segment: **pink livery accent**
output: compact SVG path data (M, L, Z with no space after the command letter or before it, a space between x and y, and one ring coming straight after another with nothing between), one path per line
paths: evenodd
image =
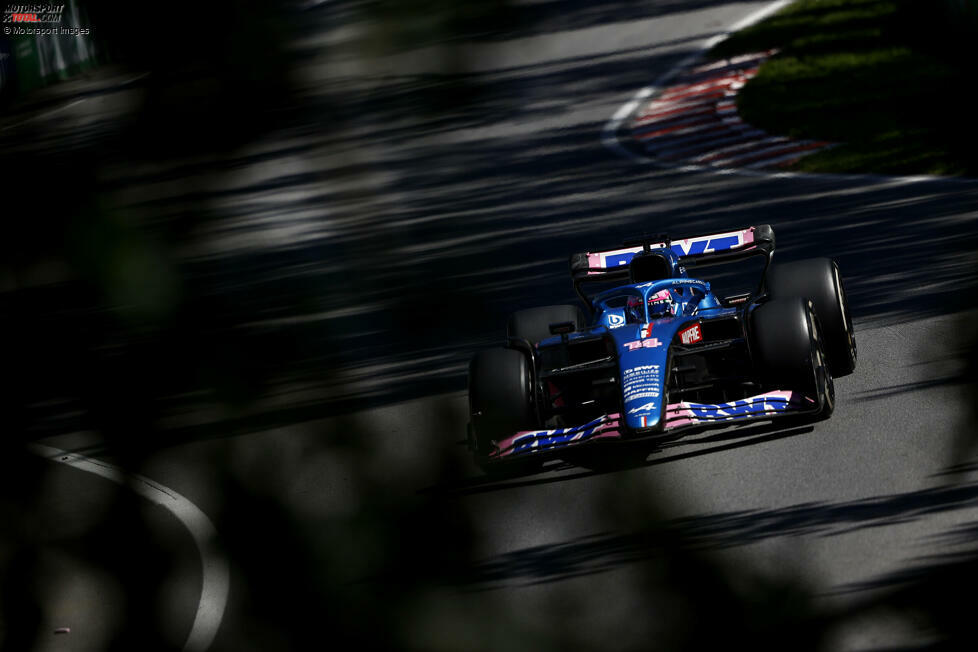
M619 425L620 413L600 417L586 424L565 428L551 430L521 431L499 442L496 450L489 454L490 460L537 451L561 448L602 439L620 439Z
M754 242L754 226L747 229L692 238L675 240L671 242L672 249L681 256L691 253L710 253L745 247ZM730 244L725 241L731 238L736 238L736 244ZM694 243L705 243L703 247L696 248Z
M754 226L742 230L671 241L670 247L680 256L736 249L746 248L754 243ZM596 275L606 270L627 265L631 257L644 250L642 246L633 247L587 253L588 265L592 270L588 275ZM667 245L663 242L649 244L652 249L663 248ZM732 237L736 239L735 243L731 244Z
M651 303L663 301L671 301L672 297L670 292L668 289L664 289L648 297L648 302Z
M810 407L811 400L796 392L779 390L723 404L705 404L684 402L667 405L664 417L664 429L669 429L701 423L708 423L752 417L768 416L796 409Z

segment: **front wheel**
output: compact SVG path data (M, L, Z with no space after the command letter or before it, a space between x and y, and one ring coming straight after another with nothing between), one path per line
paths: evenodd
M531 430L538 427L533 398L532 378L529 359L522 352L513 349L498 348L479 352L470 363L469 373L470 436L477 461L481 465L499 442L522 430Z
M830 258L815 258L772 265L765 278L765 284L772 299L785 299L796 297L811 300L823 328L822 337L825 352L833 375L839 377L852 373L856 367L857 353L856 344L851 316L837 263Z
M795 297L787 299L773 299L755 308L751 314L752 346L754 354L755 369L762 383L768 388L797 391L807 398L818 403L819 407L813 418L819 420L828 418L834 410L835 401L834 382L825 349L820 322L812 301Z

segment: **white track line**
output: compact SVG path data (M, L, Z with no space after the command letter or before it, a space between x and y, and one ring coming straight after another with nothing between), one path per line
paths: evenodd
M704 172L727 175L733 174L758 178L780 178L803 177L827 180L891 182L897 184L934 181L971 184L975 183L974 179L958 177L944 177L933 175L896 176L873 174L850 174L771 172L762 170L731 168L720 168L688 163L662 161L631 150L624 146L618 138L618 133L624 121L636 112L642 102L656 94L670 81L692 66L707 51L732 33L756 23L786 6L795 0L776 0L733 24L724 32L705 41L701 50L685 57L675 66L655 80L653 84L637 91L632 98L621 106L604 125L601 134L601 141L611 151L636 163L653 165L659 168L687 172Z
M218 547L216 529L206 514L190 501L176 492L145 477L127 473L117 467L98 460L44 445L34 444L29 447L31 451L52 461L61 463L83 471L95 474L130 488L144 498L170 511L187 529L195 542L200 556L202 572L202 586L200 599L193 624L183 649L188 652L204 652L211 645L220 625L225 610L229 589L229 566Z
M722 40L726 39L729 34L738 31L754 24L794 2L794 0L778 0L768 4L731 25L726 32L713 37L706 42L705 49L711 48Z
M759 54L740 55L727 60L723 60L699 66L690 70L688 74L697 75L707 72L719 70L729 67L732 69L737 68L739 69L742 64L752 61L756 61L760 64L765 59L770 57L774 50L769 50ZM733 31L733 27L731 29L727 31Z

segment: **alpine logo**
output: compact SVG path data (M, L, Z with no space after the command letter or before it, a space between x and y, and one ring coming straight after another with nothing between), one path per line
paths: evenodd
M630 409L628 412L629 415L635 414L641 412L648 412L654 410L657 406L657 402L650 402L635 408Z
M701 329L701 325L698 323L684 329L679 333L681 341L684 345L688 345L700 342L703 339Z
M609 324L613 327L619 326L625 324L625 320L624 316L616 314L608 314L608 320Z

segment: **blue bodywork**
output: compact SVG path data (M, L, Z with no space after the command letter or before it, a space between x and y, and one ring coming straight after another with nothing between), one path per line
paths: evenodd
M574 446L626 440L641 446L685 432L789 414L816 415L827 405L818 370L813 367L814 386L780 386L754 363L749 314L766 301L765 280L775 247L774 231L768 224L723 233L693 236L679 240L661 234L624 242L621 248L571 254L569 263L576 293L589 306L589 323L546 323L552 336L538 341L510 334L506 348L523 351L531 364L526 388L534 393L529 406L536 410L534 429L520 429L510 435L489 430L485 461L494 463L513 457L551 454ZM723 306L706 281L690 278L685 269L734 262L761 255L766 261L757 290L727 297ZM547 308L533 314L537 325L516 331L540 338L543 319L570 313ZM478 454L478 420L484 415L470 390L470 437ZM508 398L494 410L502 415L512 401ZM599 284L606 288L615 283L622 284L595 294L590 290ZM802 384L789 377L789 385Z
M604 291L592 298L593 318L587 329L567 336L568 340L587 338L607 332L615 343L619 361L619 385L621 389L623 410L621 421L628 428L639 433L657 428L664 415L663 390L668 380L670 346L679 332L704 317L716 317L737 314L738 308L724 308L712 292L708 282L689 278L674 251L665 248L658 251L668 259L676 277L650 282L625 285ZM669 291L675 307L675 315L658 317L649 314L649 297ZM627 313L626 305L629 297L633 297L643 312L638 319ZM552 337L539 342L539 348L561 345L561 337Z

